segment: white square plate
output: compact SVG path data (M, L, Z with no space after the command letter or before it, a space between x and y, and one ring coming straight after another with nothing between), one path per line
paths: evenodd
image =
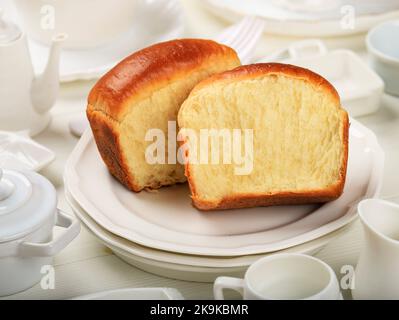
M260 60L260 62L265 62L280 60L285 63L296 65L310 70L321 75L329 81L336 89L340 96L342 105L348 112L350 116L355 117L372 113L378 110L384 89L384 83L380 77L364 62L354 52L344 49L340 49L328 52L322 41L310 39L293 43L288 49L283 50L277 54Z
M124 289L112 290L95 293L74 298L71 300L182 300L184 299L178 290L173 288L126 288Z

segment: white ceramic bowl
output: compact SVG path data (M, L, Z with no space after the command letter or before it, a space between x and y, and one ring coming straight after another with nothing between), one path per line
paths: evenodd
M385 91L388 93L399 96L399 20L391 20L378 25L370 30L366 38L366 44L371 57L371 65L375 70L383 79L385 83Z
M21 19L29 36L38 41L47 45L51 44L51 38L58 33L68 33L68 39L65 43L64 47L69 48L83 48L99 46L108 42L127 31L132 24L134 12L136 6L137 0L58 0L14 0ZM54 22L54 28L52 28L52 22Z

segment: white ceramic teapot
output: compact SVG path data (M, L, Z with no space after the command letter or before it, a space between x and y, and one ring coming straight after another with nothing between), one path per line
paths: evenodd
M67 37L64 35L57 35L53 40L47 65L44 71L39 77L35 77L31 61L25 34L13 23L3 20L2 15L0 10L0 129L12 131L29 130L30 135L35 135L44 129L48 125L50 118L48 111L52 106L57 98L59 86L59 70L60 44Z

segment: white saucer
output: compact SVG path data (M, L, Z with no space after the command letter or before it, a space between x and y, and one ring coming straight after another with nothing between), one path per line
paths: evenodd
M236 257L215 257L188 255L178 254L159 250L139 245L117 236L109 232L97 224L77 203L66 188L65 195L67 202L83 225L106 246L110 248L116 255L128 263L141 269L161 276L188 281L207 282L213 282L216 277L223 275L238 276L242 276L249 265L261 258L270 254L251 255ZM309 254L315 254L331 241L351 230L354 222L346 226L324 236L309 242L281 251L282 252Z
M273 34L295 36L305 36L320 37L349 35L358 33L365 32L379 22L399 17L399 4L391 2L386 4L382 3L372 5L368 4L361 4L356 7L354 12L356 21L352 27L342 27L341 21L344 22L351 18L351 8L347 6L343 8L336 0L337 6L325 5L319 8L307 8L303 3L295 5L295 0L285 1L286 3L291 2L292 6L277 5L281 0L205 0L200 2L214 14L228 21L232 22L240 20L244 15L254 15L265 19L265 32Z
M137 12L137 16L132 22L131 30L122 35L109 44L101 47L79 50L63 49L61 54L60 77L60 82L66 82L85 79L85 80L98 78L125 57L138 50L151 44L178 38L183 33L183 11L179 0L160 0L150 2L144 7L138 8ZM47 63L48 51L48 47L31 40L29 40L29 46L35 71L38 73L42 71ZM7 17L18 20L13 6L8 3L10 0L5 2ZM167 1L168 5L161 4Z
M178 253L213 256L236 256L265 253L284 249L319 238L346 225L356 217L356 204L364 198L370 198L377 195L381 184L384 156L375 136L369 129L352 119L350 131L350 148L347 179L343 195L338 199L320 206L311 205L301 206L286 206L232 210L213 212L201 212L192 207L187 185L180 185L161 189L155 193L142 192L138 193L130 192L111 176L100 157L90 130L86 131L68 159L64 176L65 185L79 205L101 226L111 232L130 241L149 247Z

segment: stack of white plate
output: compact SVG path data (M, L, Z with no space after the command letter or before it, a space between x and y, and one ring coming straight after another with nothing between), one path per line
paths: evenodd
M378 1L370 0L264 0L205 0L200 2L208 9L217 16L229 21L236 21L247 15L252 15L257 16L265 21L265 31L271 34L302 37L302 36L321 37L346 36L365 32L375 25L381 22L399 17L399 4L397 0L382 0Z
M131 264L150 272L173 278L195 281L213 281L217 275L241 275L252 262L263 256L279 251L298 252L312 254L336 237L350 230L350 225L356 218L356 204L363 199L377 196L380 187L383 169L384 155L374 134L358 122L351 119L349 158L347 179L343 195L337 200L321 205L282 206L220 211L216 212L201 212L192 207L187 185L179 185L161 189L157 192L132 193L126 189L109 174L99 154L90 131L86 131L69 158L64 175L66 195L68 201L75 213L85 226L119 257Z

